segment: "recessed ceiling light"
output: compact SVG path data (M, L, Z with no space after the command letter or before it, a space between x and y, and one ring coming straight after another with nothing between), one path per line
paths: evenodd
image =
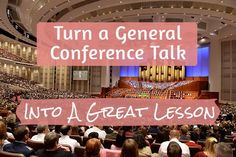
M99 8L102 6L98 5L98 9Z
M198 8L201 9L202 9L202 7Z
M137 16L140 16L140 14L137 14Z
M223 3L223 0L221 0L220 3Z
M119 2L122 3L122 1Z
M212 36L214 36L218 35L214 32L208 33Z

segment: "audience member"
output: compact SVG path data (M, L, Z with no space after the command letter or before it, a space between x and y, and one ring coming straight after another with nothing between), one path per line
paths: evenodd
M37 151L35 154L37 157L73 157L73 154L65 148L60 145L58 145L58 134L57 134L54 132L49 132L46 136L45 134L44 142L45 148Z
M215 145L215 149L216 157L233 157L233 150L230 144L225 143L221 142Z
M205 142L205 146L204 151L198 152L197 155L196 153L194 157L216 157L215 148L214 148L216 143L218 142L216 138L212 137L208 137L210 138L207 138Z
M96 132L91 132L90 134L89 132L88 139L95 138L99 139L99 134Z
M69 137L69 136L71 132L71 126L67 125L67 126L65 125L63 126L62 126L60 131L62 135L61 136L59 139L59 144L65 145L69 145L71 148L72 152L74 152L74 148L80 146L80 145L76 140Z
M113 126L113 131L105 136L107 137L105 138L112 139L116 139L117 136L119 132L120 128L119 126Z
M182 125L180 128L180 139L178 140L182 140L185 141L190 140L190 138L188 134L188 125Z
M191 138L188 142L184 143L188 146L193 146L199 148L199 150L202 150L202 146L197 143L198 139L199 141L199 136L194 132L192 132L190 136Z
M125 139L125 137L119 134L117 134L116 139L116 140L115 144L112 144L111 147L112 150L121 150L122 147L124 143Z
M44 138L45 136L49 131L48 126L46 125L38 125L36 129L37 129L37 135L35 135L30 139L37 142L44 142Z
M139 145L135 142L136 141L132 139L128 139L126 140L125 140L124 144L123 144L120 157L139 157L138 146Z
M86 144L85 151L85 157L100 157L100 154L101 144L100 140L96 138L91 138L93 139L89 139Z
M182 150L182 155L187 156L185 157L190 157L190 152L189 147L185 144L179 141L180 134L178 130L171 130L170 133L170 141L168 141L161 143L161 145L159 149L159 153L158 153L160 156L161 157L165 156L167 153L167 148L169 144L169 143L173 141L178 143Z
M0 121L0 150L2 150L4 145L9 143L11 142L7 141L7 131L6 126L4 122Z
M100 128L98 127L94 126L90 128L85 131L84 136L87 137L88 137L88 135L92 132L97 132L99 134L99 138L103 140L104 140L106 136L106 132L104 130L103 131L101 126Z
M33 154L33 149L27 146L26 141L28 140L29 136L29 131L27 127L25 126L19 126L19 127L15 129L14 133L15 141L13 143L7 144L3 147L3 150L8 152L19 153L23 154L26 157L28 157Z
M182 155L182 150L178 143L173 141L171 142L170 142L167 148L167 156L170 157L181 157Z
M138 145L138 147L139 157L150 157L152 154L151 147L150 149L149 143L147 143L143 135L144 134L135 134L133 138L134 138L134 139Z

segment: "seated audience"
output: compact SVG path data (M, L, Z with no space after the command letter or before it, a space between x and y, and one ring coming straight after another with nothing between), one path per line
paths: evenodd
M123 130L123 135L125 138L129 138L133 137L134 134L132 130L132 126L125 126L121 129Z
M182 155L187 156L185 157L190 157L190 152L189 147L185 144L179 141L180 134L178 130L171 130L170 133L170 141L166 141L162 143L161 144L160 148L159 149L159 153L157 153L161 156L160 157L166 156L167 152L167 148L169 144L169 143L173 141L178 143L182 150Z
M135 142L136 141L132 139L128 139L126 140L125 140L124 144L123 144L120 157L139 157L138 146L139 145Z
M188 134L188 125L182 125L180 128L180 139L178 140L184 140L185 141L190 140L190 138Z
M96 132L92 132L88 135L88 139L95 138L99 139L99 134Z
M33 154L33 149L27 146L26 141L28 140L29 136L29 131L27 127L25 126L19 126L19 127L15 129L14 133L15 141L13 143L7 144L3 147L3 150L9 152L16 153L20 153L24 155L26 157L28 157Z
M168 127L166 126L160 126L158 132L157 130L156 140L155 138L155 143L161 143L169 140L169 133L170 131Z
M134 138L134 139L138 145L138 147L139 157L150 157L152 154L151 147L150 149L149 143L147 143L143 135L144 134L135 134L133 138Z
M103 140L104 140L106 136L106 133L103 129L102 131L102 127L98 127L94 126L90 128L85 131L84 136L87 137L88 137L88 135L92 132L97 132L99 134L99 138Z
M7 141L7 130L6 126L4 122L0 121L0 150L2 150L4 145L9 143L11 142Z
M190 136L191 138L188 142L184 143L188 146L191 146L199 148L199 150L202 150L202 146L197 143L198 139L199 141L199 136L194 132L192 132Z
M69 137L71 130L71 126L67 125L65 125L61 127L60 131L62 135L61 136L59 139L59 144L69 145L71 148L72 152L74 152L74 148L80 146L80 145L76 140Z
M96 138L91 138L93 139L89 139L86 144L85 151L85 157L100 157L100 154L101 144L100 140Z
M55 132L51 132L46 135L45 134L44 142L45 148L37 151L35 154L37 157L73 157L73 154L68 150L60 145L58 145L58 136Z
M116 139L116 140L115 144L112 144L111 146L111 150L121 150L123 144L125 140L125 137L119 134L117 134Z
M38 125L36 129L37 129L37 135L35 135L30 139L37 142L44 142L44 138L45 136L49 131L48 126L46 125Z
M181 157L182 155L182 150L178 143L173 141L171 142L170 142L167 148L167 156L170 157Z
M208 137L210 138L207 138L205 142L205 146L204 151L198 152L197 155L196 153L194 157L216 157L215 148L214 149L216 142L217 144L217 139L213 137Z
M114 126L113 129L114 130L110 133L106 135L106 138L111 139L116 139L117 136L119 132L120 127L118 126Z
M215 145L215 151L216 157L233 157L233 150L230 144L225 143L221 142Z

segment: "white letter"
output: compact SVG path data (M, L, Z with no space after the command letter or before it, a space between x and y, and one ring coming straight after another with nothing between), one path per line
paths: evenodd
M55 108L52 112L52 117L56 117L60 116L62 110L61 107L59 107ZM59 109L58 114L53 113L57 111L57 109L58 111Z
M77 109L73 101L72 104L72 108L71 112L70 117L66 118L68 119L67 123L69 124L72 118L73 119L77 119L78 122L81 122L83 120L80 120L77 114ZM72 116L73 115L75 116Z
M60 58L59 57L55 57L54 53L54 49L59 49L61 47L57 46L53 46L51 49L50 54L51 54L51 58L55 60L59 60Z
M136 115L134 114L132 106L129 106L128 110L124 117L125 118L128 116L136 117ZM130 113L129 114L129 112L130 112Z
M138 108L134 110L139 112L138 113L139 117L142 117L142 111L144 110L148 110L150 108L147 107L145 108Z
M102 40L109 40L108 34L108 30L104 30L106 29L102 30L99 32L99 39Z
M40 110L43 111L44 111L44 116L47 117L48 117L47 110L53 110L55 108L52 107L50 108L44 108Z
M165 118L166 116L165 114L163 117L159 118L155 115L157 115L158 105L158 103L156 103L156 105L154 113L154 119L158 121L159 121Z
M204 111L203 107L198 107L193 113L194 117L200 117L203 113L203 109ZM200 110L200 113L197 115L196 115L199 110Z
M88 45L84 45L83 50L82 48L83 55L83 59L82 63L83 65L86 61L86 58L87 54L86 56L88 49L86 49L90 46Z
M182 40L180 28L180 25L178 25L177 28L177 36L178 40Z
M175 112L173 110L177 107L169 107L167 110L167 119L171 119L175 116L174 115L173 113L171 116L168 115ZM171 110L172 110L172 111L171 112Z
M191 107L189 107L185 109L184 113L187 115L190 115L186 118L189 119L191 119L193 117L192 113L190 113L187 111L191 109Z
M204 119L207 119L206 115L207 117L207 114L209 118L213 119L215 116L215 114L214 109L216 108L212 107L212 117L210 114L207 107L206 107L205 111L206 110L204 115Z
M120 43L124 44L126 41L126 34L123 34L123 36L120 36L119 33L120 29L125 29L125 27L123 26L119 26L116 30L116 37L117 39L123 41Z
M161 47L159 46L151 46L149 47L153 49L153 59L156 60L157 58L157 53L156 49Z
M184 49L180 49L180 45L177 46L177 51L178 57L176 58L180 59L181 58L182 60L186 60L185 53L186 55L186 51ZM180 57L180 56L181 56L182 57Z
M25 107L25 119L28 119L27 114L28 108L28 104L26 102Z
M64 28L62 27L64 26L54 26L55 29L56 27L57 40L60 40L60 29Z
M92 109L96 104L96 102L94 102L90 107L87 114L86 118L88 122L93 122L98 118L99 114L99 112L91 113L90 112ZM95 115L95 118L91 120L90 121L89 116L92 116Z

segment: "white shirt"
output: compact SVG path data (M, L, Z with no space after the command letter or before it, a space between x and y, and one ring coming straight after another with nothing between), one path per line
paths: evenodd
M71 138L67 135L62 135L59 139L59 144L60 144L64 145L62 144L69 145L71 148L72 150L72 154L74 152L74 148L77 147L81 146L80 145L76 140Z
M7 133L7 137L9 138L13 138L14 140L14 135L12 133L8 132Z
M86 130L84 134L85 137L89 137L87 136L92 132L97 132L99 134L99 138L103 140L105 139L106 135L107 135L105 131L98 128L94 126L93 127Z
M182 155L184 155L190 157L190 152L189 147L185 144L179 141L178 139L174 138L169 141L162 142L160 148L159 147L159 151L158 153L160 157L168 156L167 155L167 148L170 142L173 141L178 143L182 150Z
M30 139L33 141L40 142L44 143L44 139L45 135L44 133L40 133L36 135L35 135Z

